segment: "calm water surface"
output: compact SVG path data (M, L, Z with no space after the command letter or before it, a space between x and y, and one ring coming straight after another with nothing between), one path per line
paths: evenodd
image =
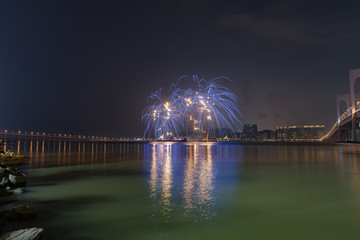
M29 178L27 192L21 195L22 200L12 205L23 203L38 206L38 217L34 220L21 223L10 223L5 230L10 230L25 226L37 226L46 228L44 239L304 239L360 239L360 145L247 145L212 143L177 143L133 144L48 142L35 141L7 143L7 149L26 153L32 157L24 168Z

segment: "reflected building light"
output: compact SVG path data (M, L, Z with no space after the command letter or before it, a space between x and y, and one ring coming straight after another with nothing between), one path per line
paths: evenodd
M98 143L96 143L95 148L95 162L98 162Z
M156 150L156 146L154 143L152 146L152 154L150 170L150 179L149 183L150 187L150 197L154 199L156 198L157 187L156 189L158 175L157 170L157 165Z
M158 204L160 208L160 212L162 216L169 217L169 215L172 210L172 204L171 200L172 196L172 173L171 144L154 144L152 147L152 154L150 170L150 178L149 182L150 188L150 197Z
M29 156L31 160L33 147L33 142L31 139L30 143L30 147Z
M194 208L195 198L194 200L195 184L196 179L195 178L196 174L195 169L197 162L196 163L197 158L194 157L193 153L192 148L187 148L187 153L189 157L187 158L186 163L184 177L183 195L184 201L185 214L187 214L191 213Z
M114 144L110 145L112 146L111 153L112 158L114 159L115 153L114 148Z
M44 146L45 142L43 139L42 144L42 148L41 157L40 164L41 162L41 167L45 166L44 165Z
M61 161L61 140L59 140L58 153L58 165L60 165Z
M174 206L183 207L183 211L186 216L199 216L207 218L213 217L215 213L214 208L215 201L214 190L214 186L215 176L213 163L212 144L204 145L194 145L186 146L186 161L184 170L174 172L174 157L176 160L177 145L162 143L151 144L152 151L150 157L150 174L149 179L150 197L159 208L159 214L167 218L173 210ZM182 204L173 204L178 198L173 194L178 194L183 201ZM178 185L174 185L174 179L180 176L182 184ZM176 189L179 187L179 191Z
M79 165L80 163L80 157L81 153L80 155L81 151L81 145L79 141L78 146L78 161L77 161Z
M172 172L171 145L166 143L165 148L166 146L166 151L164 155L164 159L162 175L162 183L161 185L162 187L161 202L163 206L162 210L162 214L167 216L170 212L172 207L171 200L171 196L172 196L171 192L172 184ZM164 145L161 146L164 148Z
M30 142L29 160L29 162L30 168L32 165L33 160L32 157L33 143L32 139Z
M104 154L103 159L104 157L104 164L106 161L106 143L104 143Z
M137 151L136 150L137 154L136 160L137 159L139 162L140 160L140 146L138 145L136 145Z
M91 148L91 163L93 163L94 157L94 143L92 143Z
M85 161L85 143L84 141L82 148L82 163L86 162Z
M39 151L38 147L39 149L39 142L37 139L36 144L35 160L37 161L38 159L38 155ZM35 165L36 163L35 161Z
M189 148L188 158L186 164L184 176L183 197L184 201L185 215L190 216L193 212L196 216L199 211L202 216L209 218L213 216L212 206L215 200L213 192L213 183L214 179L213 166L213 157L211 153L211 143L205 146L194 145L193 148Z
M213 202L214 198L212 192L213 194L213 170L212 161L211 146L207 144L205 148L206 152L200 162L200 166L199 187L199 204L204 207L202 207L202 214L207 217L211 217L212 213L211 214L211 209Z
M18 140L17 147L17 154L20 154L20 143L21 145L20 140Z
M64 141L63 154L63 163L65 166L67 161L65 160L67 160L66 157L66 151L67 153L66 148L67 143L65 139Z

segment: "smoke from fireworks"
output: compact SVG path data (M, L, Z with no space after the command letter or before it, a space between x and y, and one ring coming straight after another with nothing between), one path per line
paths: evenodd
M157 140L177 138L190 134L201 137L210 138L233 136L236 131L240 132L241 121L238 119L241 114L238 107L238 98L232 91L224 86L216 82L222 80L232 81L225 77L218 77L208 82L194 75L193 80L196 85L196 89L189 88L185 90L179 87L180 83L189 77L184 76L179 79L176 84L172 84L170 96L165 101L161 97L161 90L152 93L149 97L153 104L147 107L143 112L142 120L145 122L146 126L144 137L153 138Z

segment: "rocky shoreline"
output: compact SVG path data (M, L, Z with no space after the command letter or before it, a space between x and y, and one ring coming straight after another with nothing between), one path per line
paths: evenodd
M16 154L9 151L5 153L0 153L0 205L2 205L19 200L19 196L25 191L24 187L26 186L27 180L26 175L17 167L25 164L27 159L24 155ZM34 206L22 205L17 206L4 211L0 211L0 228L1 232L9 221L19 221L27 219L36 218L37 210ZM42 228L32 227L0 234L0 240L14 240L18 239L25 240L36 240L41 239L44 229Z

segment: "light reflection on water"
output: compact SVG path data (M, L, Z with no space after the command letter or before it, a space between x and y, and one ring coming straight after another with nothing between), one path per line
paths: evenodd
M171 154L172 144L170 143L163 144L152 144L152 154L150 170L150 178L149 182L150 188L150 196L154 201L156 205L160 205L160 212L162 216L169 217L172 209L172 205L171 201L172 193L171 193L173 181L172 152Z
M213 191L214 188L215 174L213 170L213 158L211 152L211 145L188 145L184 148L185 152L185 159L178 159L173 150L177 150L184 146L171 143L161 143L159 144L152 144L152 156L150 166L150 175L149 179L150 195L155 205L160 207L161 215L169 218L172 210L175 206L183 206L184 210L184 215L196 217L199 215L208 218L215 214L213 207L214 206L215 198ZM181 161L181 167L175 167L176 161ZM175 178L177 182L174 184Z
M25 200L37 205L40 210L36 225L44 226L52 237L44 239L61 239L64 229L78 237L92 237L96 239L114 239L114 235L124 239L157 239L161 238L176 239L269 239L358 239L360 219L360 145L353 144L335 145L245 145L209 143L179 143L127 144L30 141L19 146L13 143L13 149L25 149L27 154L32 156L29 160L29 192L24 194ZM47 222L44 212L56 217ZM55 238L50 232L58 234Z
M28 167L32 168L52 166L64 166L71 165L92 164L113 162L120 161L140 161L143 157L146 144L121 143L91 142L56 141L38 140L31 140L27 141L4 142L3 147L5 151L9 150L14 151L19 154L24 154L29 156Z
M215 214L212 208L216 199L213 193L214 188L215 174L213 168L213 157L211 153L211 144L202 146L196 145L188 146L188 152L186 161L185 166L185 171L183 193L185 213L189 215L194 209L199 208L202 215L206 217L210 217Z

